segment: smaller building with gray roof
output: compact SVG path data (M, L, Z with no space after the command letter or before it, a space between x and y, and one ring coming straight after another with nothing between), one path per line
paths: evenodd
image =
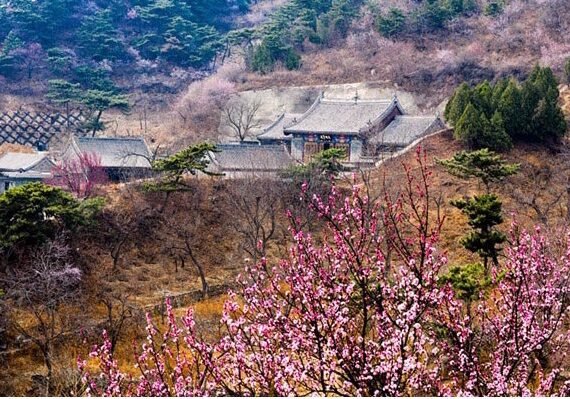
M13 187L37 181L43 181L51 178L53 173L51 173L54 163L45 152L27 153L22 153L8 152L0 157L0 194Z
M290 167L296 163L290 155L285 145L279 144L237 144L221 144L217 146L218 152L213 152L208 155L212 163L208 169L210 172L222 174L227 177L237 178L254 175L267 175L276 174L281 171Z
M151 163L151 154L145 141L142 137L73 137L62 155L62 161L78 159L81 154L93 154L106 172L111 180L115 181L147 176L149 175L152 168Z

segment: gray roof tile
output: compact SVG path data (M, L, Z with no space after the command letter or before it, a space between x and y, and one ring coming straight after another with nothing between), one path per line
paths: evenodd
M292 136L286 136L284 133L284 128L290 126L303 116L300 114L281 114L273 123L264 129L262 133L257 136L258 140L290 140Z
M279 171L295 163L283 145L260 145L238 144L223 144L217 146L220 152L209 154L212 161L212 169L223 172L226 171Z
M405 146L412 143L413 141L422 136L438 130L444 128L443 122L436 116L415 116L399 115L383 130L378 133L374 136L370 138L369 142L375 144L381 144L401 146Z
M28 170L32 168L46 158L48 156L44 153L22 153L8 152L1 156L0 157L0 171L13 171Z
M101 158L101 166L108 167L150 168L150 152L143 138L137 137L79 137L74 139L76 145L80 152L85 153L93 153Z
M330 99L319 97L311 107L297 122L285 128L285 133L288 134L299 132L310 132L326 134L335 133L340 133L357 135L382 117L386 113L395 106L399 106L395 98L391 99L375 100L352 100Z

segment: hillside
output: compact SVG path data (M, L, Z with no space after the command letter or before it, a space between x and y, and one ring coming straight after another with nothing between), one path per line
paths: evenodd
M314 86L346 83L373 82L388 90L402 90L422 97L421 102L433 109L450 95L454 87L464 81L471 83L512 75L523 79L535 62L552 68L560 77L570 48L564 39L570 31L568 9L562 0L539 2L510 1L495 14L487 14L487 1L475 2L476 7L454 12L445 1L436 2L437 9L425 9L425 4L408 1L340 3L333 7L327 2L289 3L274 1L245 2L207 2L196 4L184 14L185 2L169 2L170 8L162 10L151 1L119 2L112 5L97 1L86 8L77 0L65 0L70 4L47 2L53 7L26 8L18 2L5 3L0 9L2 51L7 66L20 72L12 76L9 69L0 72L3 77L0 104L4 109L59 107L55 101L46 99L49 80L64 79L85 90L97 89L127 95L131 111L126 115L112 110L104 116L111 134L143 134L150 138L177 136L179 142L191 142L205 138L216 139L223 100L231 93L275 87ZM299 63L288 69L278 52L270 56L271 67L256 71L252 61L276 33L282 42L274 45L299 57ZM184 34L192 34L193 30L213 29L207 38L221 44L204 44L199 48L178 45ZM395 8L404 14L396 29L388 32L379 27ZM40 37L33 29L44 19L54 19L49 27L56 33ZM172 32L174 15L188 19L187 32ZM81 39L93 36L89 23L104 27L96 40ZM341 10L347 18L337 20L338 28L331 29L330 20ZM298 18L305 12L311 15L310 23ZM66 14L57 13L58 7L70 9ZM230 14L222 12L231 3ZM116 17L106 17L112 8ZM196 52L205 51L203 58L196 56ZM98 42L107 44L98 48Z
M148 143L148 151L117 151L118 164L102 165L108 144L72 159L61 156L60 147L36 151L26 145L0 144L0 155L14 152L14 159L55 155L48 177L38 177L24 169L0 169L0 177L26 174L21 185L2 179L0 185L0 243L0 396L84 396L111 385L112 394L276 396L281 394L364 395L550 395L566 383L570 353L569 252L566 246L570 209L570 141L564 119L570 121L570 10L567 0L0 0L0 115L22 110L21 125L30 125L25 112L81 113L83 139ZM438 161L483 146L473 138L487 138L516 172L489 185L451 175ZM500 379L499 366L514 360L518 385L510 391L486 389ZM167 373L178 374L176 353L193 360L180 366L187 380L164 377L155 354L166 349ZM230 154L250 150L253 155L215 173L220 147ZM468 250L464 238L473 233L490 234L492 257L479 248ZM480 219L468 225L467 211L451 201L480 197L488 201L472 212ZM155 386L183 385L214 370L220 374L185 391L158 391ZM281 136L268 143L250 141L279 117ZM509 230L542 232L550 241L545 248L535 236L518 246ZM521 339L535 340L519 348L509 333L531 319ZM508 290L514 279L530 285L522 301ZM157 384L130 385L128 375L150 375ZM270 153L285 161L271 170L257 154ZM319 126L288 131L311 113ZM105 330L108 338L97 359L89 357ZM239 114L243 138L232 129L231 108ZM413 218L429 218L431 231L416 230ZM472 382L465 370L474 363L484 377ZM133 364L141 359L156 363L148 373ZM378 201L375 212L356 191ZM466 272L453 282L449 273L455 266ZM142 159L141 174L128 160L132 156ZM389 391L398 379L408 390ZM373 374L407 367L406 373ZM354 365L355 375L335 370ZM425 170L418 164L417 154L425 155ZM174 318L185 324L180 330L172 327ZM491 368L496 353L505 357ZM430 223L444 219L440 230ZM259 390L242 388L259 382ZM400 354L413 351L409 362ZM431 207L422 214L423 200ZM299 391L286 391L298 382Z

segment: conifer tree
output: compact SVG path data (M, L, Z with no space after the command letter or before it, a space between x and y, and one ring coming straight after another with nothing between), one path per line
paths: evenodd
M506 87L502 93L501 97L497 105L497 110L501 115L503 119L505 129L511 138L515 138L520 136L523 129L522 124L524 118L521 114L522 103L521 92L516 82L512 79L510 79Z
M79 45L82 53L96 61L109 60L113 61L124 56L123 44L119 37L119 32L114 26L111 14L106 10L102 10L97 12L93 15L86 18L83 23L78 32Z
M472 99L472 94L471 89L467 83L462 83L455 92L453 96L448 103L445 110L444 115L447 121L454 126L455 126L465 111Z
M472 102L475 107L478 111L483 113L489 120L493 114L493 89L490 84L486 79L484 82L476 86L472 93Z
M443 166L447 172L457 177L464 179L470 179L475 178L480 180L484 185L487 193L489 193L491 184L499 182L505 178L518 172L520 165L512 163L507 163L506 160L499 155L487 149L483 149L470 152L463 151L456 154L451 159L441 160L437 160L437 163Z
M461 210L468 218L468 224L474 230L461 240L462 245L468 250L477 254L482 258L484 268L487 274L490 259L494 265L498 265L498 256L501 250L500 245L506 241L506 236L495 227L503 222L502 214L502 203L495 194L483 194L470 198L452 201L451 204Z

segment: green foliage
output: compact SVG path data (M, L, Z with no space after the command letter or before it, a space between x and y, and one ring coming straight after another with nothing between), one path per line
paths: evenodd
M67 105L71 103L80 101L81 95L81 88L79 84L74 84L64 80L59 79L57 80L50 80L48 83L48 91L47 98L57 104Z
M103 112L104 112L110 109L117 109L123 112L128 112L130 108L130 104L127 96L107 91L95 90L91 89L81 93L79 101L86 106L90 113L90 116L85 127L95 135L97 131L105 130L105 126L101 119Z
M377 26L379 31L383 36L387 37L391 37L396 36L402 32L405 26L406 21L406 17L404 13L398 8L391 7L386 16L380 15L377 20Z
M467 83L462 83L456 90L450 100L447 104L444 112L444 116L449 123L456 125L459 120L464 113L466 108L472 101L472 95L470 87Z
M564 68L564 72L566 83L570 84L570 58L568 58L565 63Z
M457 295L457 297L467 302L470 302L478 299L481 292L491 285L491 281L489 277L487 277L484 266L480 263L474 263L460 266L451 267L447 273L440 277L440 282L443 284L450 283Z
M120 33L114 26L111 14L109 10L100 10L94 14L85 18L78 32L78 45L81 52L84 56L90 57L95 61L109 60L113 61L124 57L124 46L120 38Z
M32 183L15 187L0 195L0 248L6 250L19 246L38 245L53 237L63 229L73 231L92 222L94 217L102 207L103 203L100 198L87 200L80 202L70 194L58 188L45 185L41 183Z
M446 8L443 2L439 1L425 1L419 9L413 13L413 18L416 24L418 31L423 32L428 31L428 32L440 30L444 28L446 23L452 16L449 9Z
M419 6L407 13L397 8L390 8L387 13L382 13L378 12L377 7L369 5L369 9L377 15L377 26L380 33L386 37L395 37L404 32L411 34L424 34L428 32L436 32L445 29L448 22L458 17L472 14L478 11L478 5L477 0L428 0L419 2Z
M24 43L15 33L14 31L10 31L9 33L3 41L0 54L4 56L8 56L13 51L19 48L23 47Z
M457 177L464 179L476 178L481 180L488 192L491 184L501 181L506 177L510 176L518 172L520 165L518 164L507 163L501 156L487 149L481 149L481 150L469 152L463 151L454 155L452 158L444 160L437 160L437 163L443 166L447 172Z
M331 149L324 150L314 155L310 162L300 165L294 166L282 173L284 178L289 178L298 181L313 180L322 178L325 182L329 182L333 178L337 176L341 172L346 170L340 162L347 157L345 150L337 148L329 148Z
M470 198L452 201L451 204L459 209L467 216L469 225L474 230L461 240L461 244L468 250L478 254L483 260L483 264L487 272L488 260L491 259L495 265L498 263L498 255L500 251L499 245L506 241L506 236L495 227L503 222L502 214L502 203L495 194L484 194Z
M144 186L147 191L155 191L170 192L184 190L186 186L183 179L186 174L196 175L199 172L209 175L216 175L206 170L210 163L210 159L208 155L211 152L219 152L215 145L207 143L203 143L191 146L167 158L155 161L153 165L153 170L163 175L158 182L148 183Z
M74 54L70 50L63 48L58 47L54 47L47 51L48 59L48 63L49 67L54 74L60 75L64 75L70 72L73 66L74 62Z
M567 125L558 101L559 94L557 81L551 69L546 67L542 68L537 65L529 76L522 84L518 84L514 79L502 80L493 85L486 81L472 88L464 83L457 89L446 107L445 117L455 128L456 137L472 148L482 148L486 147L499 151L503 151L511 147L511 141L537 142L541 143L558 140L566 133Z
M128 2L113 0L11 0L7 3L0 1L0 42L17 37L23 47L36 42L48 51L50 68L57 78L71 79L71 60L69 54L77 55L77 64L89 65L104 60L114 63L135 65L136 58L125 50L132 45L143 58L165 62L172 66L201 68L208 67L222 48L223 35L232 28L229 16L249 11L250 0L135 0ZM7 68L8 60L0 59L0 64ZM7 54L13 48L2 46Z
M261 73L272 71L276 63L280 62L288 69L298 69L301 65L299 53L306 40L316 43L326 45L341 37L345 36L351 23L358 15L359 6L362 4L362 0L291 0L281 7L272 17L270 21L257 31L257 38L261 39L261 43L257 45L251 55L249 63L252 70Z
M502 13L504 8L504 5L502 1L489 1L485 6L484 10L484 14L488 16L494 17Z
M488 148L497 151L504 151L512 148L512 140L505 132L501 116L496 112L490 121L483 112L479 113L473 104L469 103L461 117L457 122L454 133L456 138L460 140L471 149Z

